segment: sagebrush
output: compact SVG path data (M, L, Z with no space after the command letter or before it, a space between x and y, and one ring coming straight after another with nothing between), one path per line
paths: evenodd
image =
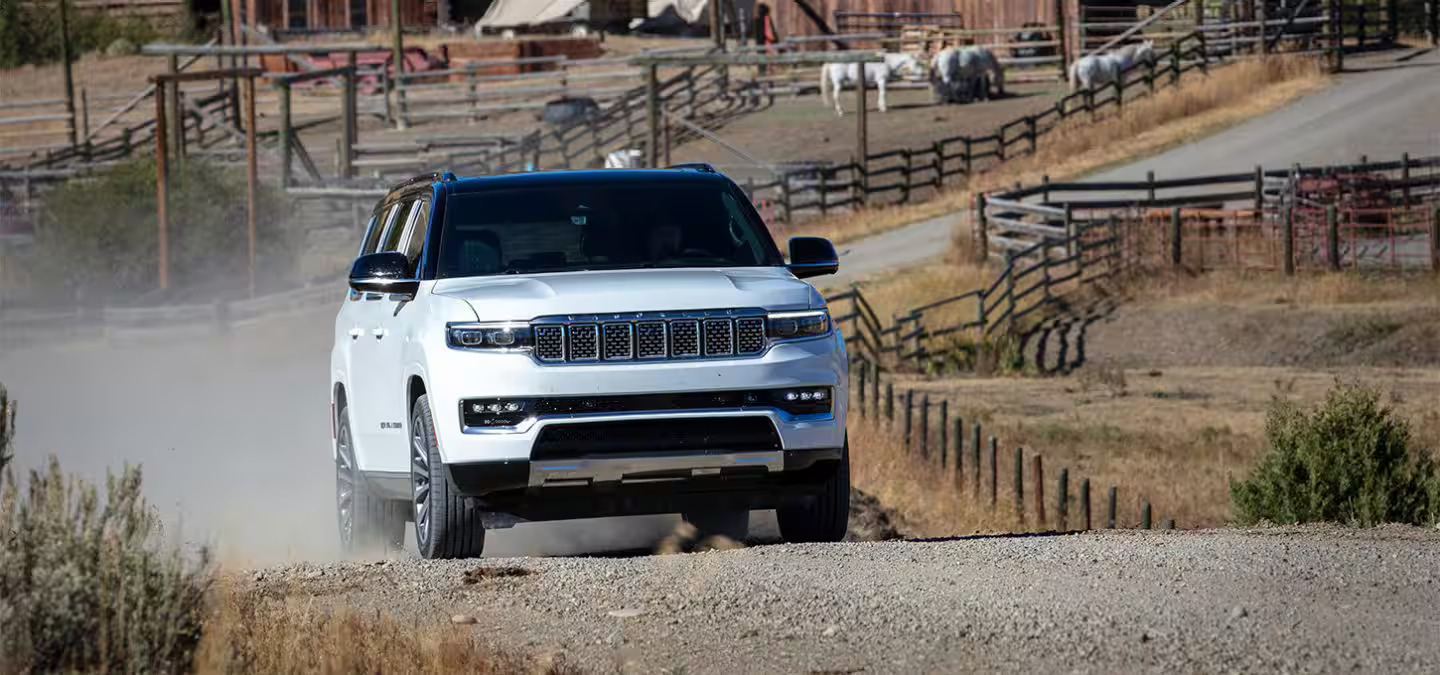
M1427 524L1440 521L1440 482L1432 452L1419 446L1407 420L1382 403L1379 390L1352 383L1337 383L1317 407L1306 409L1285 398L1276 398L1267 413L1265 428L1267 449L1249 479L1231 485L1236 520L1243 524L1265 521L1281 523L1331 522L1363 526L1386 523Z
M201 634L211 576L207 553L202 550L187 558L160 542L159 520L141 495L141 472L129 466L119 476L109 476L103 496L92 483L65 475L53 456L43 469L31 471L23 486L11 470L0 467L0 610L0 672L189 672Z

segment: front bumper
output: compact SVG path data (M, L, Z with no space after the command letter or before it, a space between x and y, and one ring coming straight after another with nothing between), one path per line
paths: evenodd
M514 461L448 465L451 478L461 493L477 500L482 509L534 521L716 510L748 510L771 509L816 493L845 460L842 448L832 448L778 451L773 464L763 465L742 462L746 456L721 454L702 456L628 456L589 460L595 475L610 479L549 479L541 462Z
M780 446L770 453L750 453L732 458L738 464L755 463L783 471L782 451L835 448L843 446L848 392L848 365L839 331L826 338L776 345L761 357L725 360L611 364L603 363L541 366L525 354L490 354L450 351L428 366L428 384L440 453L446 465L528 463L537 439L547 427L557 424L573 425L600 422L764 416L775 426ZM517 429L501 431L465 429L458 402L474 398L514 398L651 394L727 390L750 390L813 386L831 387L833 408L830 415L792 415L776 409L646 411L540 418ZM613 478L617 468L592 464L564 476L552 467L546 469L552 477L597 480ZM726 448L713 448L713 453L691 453L712 457L724 456ZM619 454L607 453L605 459L617 459ZM717 468L709 464L693 468Z

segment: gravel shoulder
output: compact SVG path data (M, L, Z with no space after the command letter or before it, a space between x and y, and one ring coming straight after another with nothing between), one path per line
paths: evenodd
M1353 530L1324 527L1176 532L1117 531L1059 536L974 537L950 540L819 545L776 545L688 555L432 562L397 560L274 568L240 575L241 582L270 597L382 609L421 624L464 618L480 637L501 647L563 654L587 671L650 672L881 672L1030 671L1062 665L1075 672L1260 672L1436 672L1440 664L1440 531L1405 527ZM524 570L513 577L493 573L498 567Z

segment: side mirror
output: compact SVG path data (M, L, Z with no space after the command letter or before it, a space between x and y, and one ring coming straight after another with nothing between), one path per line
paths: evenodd
M804 278L837 273L839 264L838 256L833 245L828 239L817 237L792 237L789 241L790 263L786 266L796 277Z
M354 291L364 293L381 293L413 296L418 290L419 282L414 276L409 260L403 253L391 251L365 255L356 259L349 274L349 285Z

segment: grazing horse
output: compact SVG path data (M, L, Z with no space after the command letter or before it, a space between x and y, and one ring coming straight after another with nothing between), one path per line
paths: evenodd
M885 53L883 62L864 63L864 83L866 87L875 86L879 92L879 110L883 112L887 111L886 89L888 81L899 77L915 77L920 75L921 69L919 62L913 55L902 53ZM821 68L820 89L823 104L829 105L826 83L829 82L833 91L835 112L840 116L844 115L840 95L846 85L856 86L860 81L861 76L859 65L854 63L827 63Z
M1068 75L1070 89L1072 93L1081 89L1091 89L1118 81L1131 65L1142 62L1154 64L1155 59L1152 41L1147 40L1143 42L1132 44L1104 54L1091 54L1078 59L1071 65Z
M931 60L930 81L938 102L969 102L977 99L986 100L990 98L989 84L995 84L996 96L1004 96L1004 72L994 54L983 47L970 46L961 48L947 48L936 54Z

